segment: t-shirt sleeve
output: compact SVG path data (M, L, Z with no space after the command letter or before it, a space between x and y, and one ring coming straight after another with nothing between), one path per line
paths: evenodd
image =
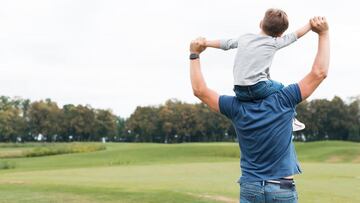
M225 50L234 49L238 47L238 40L237 38L233 38L231 39L224 39L220 40L220 49Z
M301 96L300 88L299 88L298 84L292 84L286 87L281 90L281 94L283 99L281 100L284 105L288 107L293 108L302 101Z
M275 45L277 49L280 49L289 45L297 40L297 36L296 33L289 33L291 34L287 34L281 37L279 37L275 38Z
M219 97L219 105L220 113L226 116L227 118L232 119L234 116L234 110L233 105L235 97L233 96L229 96L223 95Z

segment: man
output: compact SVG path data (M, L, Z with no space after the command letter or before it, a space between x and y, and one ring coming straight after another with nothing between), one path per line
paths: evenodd
M241 151L241 165L242 175L239 181L240 185L240 199L241 203L252 202L297 202L298 197L293 179L293 175L301 173L292 141L292 119L294 116L296 105L310 96L320 84L327 76L329 66L330 50L328 25L325 17L316 17L310 20L312 30L318 34L319 40L317 53L311 70L299 83L292 84L273 94L261 100L246 102L241 102L233 96L221 96L213 90L207 87L201 71L199 54L207 48L200 45L204 44L204 38L199 38L191 43L190 48L190 74L192 87L194 95L207 105L214 111L222 113L232 121L237 135Z

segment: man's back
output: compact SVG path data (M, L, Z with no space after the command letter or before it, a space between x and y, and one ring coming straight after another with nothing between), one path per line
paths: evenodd
M236 97L230 96L220 96L219 103L221 113L231 119L234 125L238 138L239 143L241 150L241 165L242 173L241 182L249 182L275 179L293 175L301 172L298 163L292 140L292 121L295 111L295 107L301 100L300 90L297 84L293 84L274 94L262 100L251 102L241 102Z

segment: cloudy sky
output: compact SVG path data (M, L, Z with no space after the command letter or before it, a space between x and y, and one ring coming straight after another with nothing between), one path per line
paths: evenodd
M282 8L287 12L290 22L289 32L305 24L309 18L319 14L328 17L331 29L331 68L328 78L310 99L317 98L332 98L335 94L344 98L360 94L360 63L358 53L360 44L359 3L345 0L341 1L259 1L225 0L221 1L191 0L120 0L0 0L0 95L17 96L34 100L50 98L56 101L61 105L69 103L78 104L89 104L96 108L109 108L122 117L128 117L138 105L152 105L161 104L171 97L190 102L197 102L191 91L188 62L188 45L190 40L198 36L203 36L212 39L235 37L248 32L259 32L258 25L266 9L272 7ZM310 70L317 47L317 36L313 33L309 33L294 44L277 53L271 70L272 78L287 84L297 82ZM235 50L225 51L208 49L202 56L203 71L208 85L222 94L232 94L232 67Z

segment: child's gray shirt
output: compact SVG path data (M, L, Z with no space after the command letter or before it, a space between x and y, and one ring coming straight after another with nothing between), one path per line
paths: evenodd
M297 35L294 33L288 34L281 37L274 37L257 34L252 34L248 33L250 34L245 34L236 39L228 39L220 40L220 48L224 50L234 49L237 48L237 53L235 59L233 70L234 80L234 85L246 86L253 85L261 81L265 81L270 79L270 75L269 71L275 52L280 49L289 45L297 40Z

